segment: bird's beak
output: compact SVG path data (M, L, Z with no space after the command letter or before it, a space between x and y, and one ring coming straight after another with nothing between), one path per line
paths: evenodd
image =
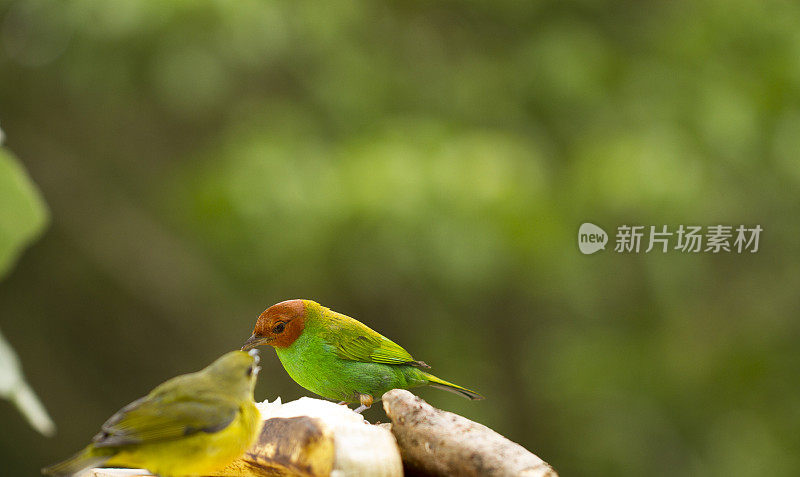
M257 334L253 334L250 338L248 338L244 344L241 349L243 351L247 351L267 343L272 340L268 337L265 337Z

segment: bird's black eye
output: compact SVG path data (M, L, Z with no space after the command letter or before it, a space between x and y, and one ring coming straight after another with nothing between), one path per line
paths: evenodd
M276 334L279 334L283 332L285 327L285 323L281 322L274 326L274 327L272 331Z
M249 366L246 372L246 374L248 377L252 376L253 372L253 366Z

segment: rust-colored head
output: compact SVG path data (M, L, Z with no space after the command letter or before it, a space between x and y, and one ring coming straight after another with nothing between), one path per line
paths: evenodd
M305 303L299 298L278 303L265 310L259 317L254 328L252 336L243 345L242 350L249 350L265 343L274 347L289 347L302 333L305 326Z

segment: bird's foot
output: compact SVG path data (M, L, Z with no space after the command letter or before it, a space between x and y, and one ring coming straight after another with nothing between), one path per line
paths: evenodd
M336 404L340 405L346 405L349 403L346 401L341 401Z
M365 410L370 408L373 403L373 397L368 394L359 394L359 400L361 405L354 410L354 412L360 414Z

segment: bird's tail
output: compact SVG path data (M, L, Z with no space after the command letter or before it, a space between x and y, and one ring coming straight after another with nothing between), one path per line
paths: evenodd
M481 400L485 397L476 392L458 385L448 382L428 373L423 372L424 376L428 379L428 385L459 394L471 400Z
M42 469L42 474L58 477L70 477L74 475L78 475L83 471L93 467L101 466L112 457L114 453L112 449L107 449L108 452L103 452L90 445L70 458L64 461Z

